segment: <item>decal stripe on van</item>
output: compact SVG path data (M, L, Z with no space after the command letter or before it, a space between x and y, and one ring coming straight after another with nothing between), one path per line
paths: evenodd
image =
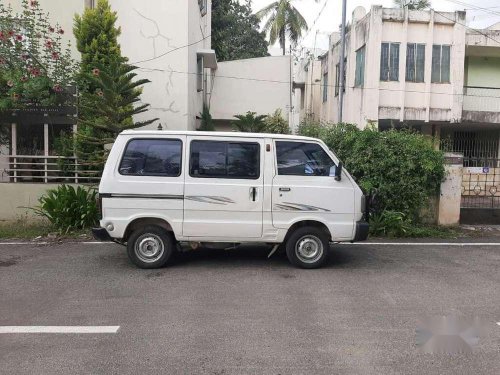
M309 205L286 202L282 202L285 204L275 204L274 207L275 210L290 211L319 211L330 212L330 210L323 208Z
M184 195L165 195L143 194L123 194L105 193L101 193L100 196L102 198L131 198L152 199L184 199Z

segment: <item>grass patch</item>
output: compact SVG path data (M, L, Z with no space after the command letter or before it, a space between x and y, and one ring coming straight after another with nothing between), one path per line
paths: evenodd
M53 230L49 224L42 222L33 223L29 223L20 220L20 221L5 223L0 223L0 239L31 239L35 238L39 236L46 236L53 231Z
M458 230L454 228L434 226L430 225L412 225L404 228L404 230L393 231L389 231L386 235L376 234L378 235L372 235L369 237L380 238L437 238L441 239L454 238L458 237L463 234Z
M85 229L77 230L62 234L57 231L53 226L46 222L30 222L27 220L19 220L14 222L10 222L0 223L0 240L14 239L23 240L31 240L38 237L57 239L66 239L81 238L85 236L85 238L91 238L90 229Z

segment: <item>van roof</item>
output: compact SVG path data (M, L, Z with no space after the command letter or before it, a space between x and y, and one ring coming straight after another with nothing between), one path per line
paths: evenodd
M126 130L122 132L121 131L120 135L146 135L150 136L179 135L206 136L229 137L259 138L287 139L294 140L312 140L317 141L317 139L309 137L293 135L262 133L233 132L202 131L194 131L172 130Z

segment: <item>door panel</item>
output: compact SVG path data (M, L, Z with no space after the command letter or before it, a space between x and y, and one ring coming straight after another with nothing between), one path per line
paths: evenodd
M286 161L278 159L276 169L277 173L274 177L272 191L272 214L273 226L280 228L289 228L293 223L303 220L316 220L327 224L334 238L348 238L352 236L354 225L354 192L353 185L349 178L344 175L341 181L336 181L334 177L330 175L335 168L332 161L325 150L319 150L325 153L315 160L311 160L313 153L319 153L313 150L308 150L309 159L298 154L295 149L287 153ZM274 148L279 152L279 140ZM291 145L291 142L284 142ZM332 168L332 172L328 169Z
M265 143L260 139L237 139L225 137L188 137L188 153L189 167L185 180L183 237L197 237L252 238L262 237L263 185L264 159L262 155Z

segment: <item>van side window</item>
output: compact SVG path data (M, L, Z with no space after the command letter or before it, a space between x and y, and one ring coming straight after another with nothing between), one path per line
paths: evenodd
M180 176L181 170L181 164L182 144L181 140L175 139L134 139L129 141L119 167L119 172L121 175L136 176L151 176L174 177Z
M276 145L278 172L279 175L315 176L334 176L336 166L333 161L320 145L313 143L286 141L277 141Z
M260 147L259 143L241 142L207 141L192 141L190 155L190 176L201 178L216 178L239 179L258 179L260 176Z

